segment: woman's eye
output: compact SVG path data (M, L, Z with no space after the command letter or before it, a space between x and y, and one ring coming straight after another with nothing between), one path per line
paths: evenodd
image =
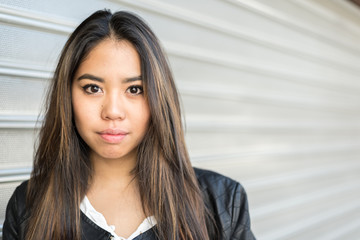
M96 85L87 85L83 87L84 91L89 94L101 93L102 92L101 88Z
M127 91L132 94L135 95L137 95L143 93L143 89L142 86L132 86L130 87L129 87Z

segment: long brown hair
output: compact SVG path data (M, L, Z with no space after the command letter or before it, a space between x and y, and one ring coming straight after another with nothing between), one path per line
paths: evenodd
M40 132L38 147L34 161L34 167L28 188L27 201L30 212L26 240L49 239L81 239L80 203L86 193L92 170L88 155L89 148L79 135L74 126L71 98L71 85L75 72L80 64L89 53L98 43L107 38L130 41L139 53L141 64L141 72L144 83L144 90L150 107L151 117L148 131L138 148L137 164L133 172L138 179L143 208L146 215L154 215L157 221L156 230L159 239L187 239L191 240L204 239L209 239L206 212L194 171L191 165L185 144L178 95L167 60L157 38L145 22L133 14L126 12L117 12L113 14L109 11L103 10L94 13L80 24L70 36L61 54L50 88L44 122Z

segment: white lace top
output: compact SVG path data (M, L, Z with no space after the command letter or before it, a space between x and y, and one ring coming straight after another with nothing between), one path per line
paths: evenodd
M93 206L91 204L88 198L85 195L85 197L81 203L80 206L81 211L91 220L97 225L103 229L109 232L114 237L111 239L118 240L131 240L138 236L144 232L150 229L157 224L156 219L152 216L146 218L139 226L136 231L127 238L122 237L117 235L115 232L115 226L111 225L108 225L105 218L101 213L97 212Z

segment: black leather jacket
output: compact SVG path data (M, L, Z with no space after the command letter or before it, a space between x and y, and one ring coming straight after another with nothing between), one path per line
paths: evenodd
M213 213L218 226L222 231L222 236L221 240L253 240L255 238L250 228L250 221L246 194L243 187L237 182L231 179L216 173L207 170L195 169L195 172L204 196L204 200L206 204ZM6 211L6 216L3 228L3 240L24 240L26 222L28 215L26 211L25 203L27 180L16 189L9 201ZM111 239L111 234L98 226L88 218L81 212L82 235L82 239L91 240L107 240ZM135 238L134 240L157 240L154 227ZM210 239L215 240L216 236Z

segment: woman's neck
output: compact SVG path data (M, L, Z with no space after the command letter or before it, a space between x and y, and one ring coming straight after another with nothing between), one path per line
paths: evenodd
M115 232L120 236L128 237L134 232L146 217L143 207L139 190L137 178L132 173L136 163L136 156L118 159L109 159L97 158L95 154L90 157L94 170L87 196L92 206L105 217L107 224L115 226Z
M101 189L105 189L123 192L125 190L130 186L134 187L133 183L135 179L135 176L132 172L136 165L136 153L127 156L120 159L106 159L102 158L95 154L91 154L90 158L93 166L93 173L90 185L90 190Z

